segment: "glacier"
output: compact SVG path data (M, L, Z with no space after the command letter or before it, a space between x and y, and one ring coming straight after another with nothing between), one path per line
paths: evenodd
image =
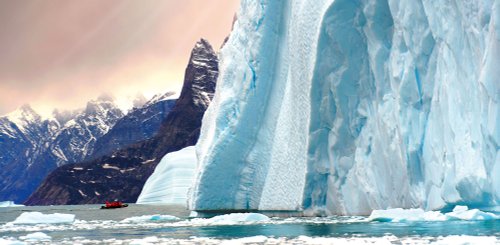
M189 196L189 207L193 210L298 210L311 215L339 214L344 215L369 214L373 210L392 208L422 208L426 210L446 209L457 204L473 207L500 205L500 108L500 1L445 0L441 1L423 0L408 1L388 0L369 1L335 0L260 1L242 0L233 31L220 53L221 71L213 101L204 117L199 141L196 146L198 163L194 186Z

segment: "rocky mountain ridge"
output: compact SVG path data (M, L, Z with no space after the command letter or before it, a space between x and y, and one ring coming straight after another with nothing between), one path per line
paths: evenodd
M218 71L218 59L216 54L209 43L202 39L194 46L185 74L184 84L180 96L175 105L162 124L157 134L150 139L144 140L125 148L100 157L96 159L75 164L62 166L51 173L24 204L31 205L53 205L101 203L107 200L119 199L126 202L135 202L146 180L151 174L162 157L167 153L179 150L187 146L194 145L198 139L203 115L214 94Z
M134 108L126 115L122 112L114 102L111 96L103 95L96 99L89 101L84 109L69 111L54 111L54 118L44 119L28 105L24 105L17 110L4 116L0 117L0 165L4 170L0 175L0 200L11 200L21 204L34 191L45 177L54 169L69 163L81 162L86 159L93 159L99 154L105 154L124 146L152 137L156 133L175 102L175 100L167 100L168 96L172 96L171 92L163 95L159 95L149 101L146 101L142 107ZM133 135L120 137L120 127L123 127L127 125L131 132L140 132Z

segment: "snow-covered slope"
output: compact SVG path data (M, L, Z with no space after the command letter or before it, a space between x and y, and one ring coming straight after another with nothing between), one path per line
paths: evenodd
M26 105L11 113L0 118L0 166L2 170L0 174L0 200L12 200L21 203L32 193L51 170L64 164L79 161L92 154L96 140L109 130L123 114L108 96L103 96L88 103L86 109L68 113L55 111L55 119L42 119L30 106Z
M197 210L229 209L304 210L314 213L341 214L369 214L371 210L392 207L438 209L451 204L465 204L479 206L497 205L500 201L500 80L500 1L438 1L424 0L406 1L392 0L370 1L334 0L262 1L243 0L232 34L221 52L221 71L214 100L205 115L197 152L199 161L198 172L190 201L191 208Z
M0 200L13 200L18 203L23 201L36 186L36 184L26 180L25 173L32 172L34 179L45 177L44 173L37 173L39 167L37 163L46 152L51 140L59 129L60 127L58 122L54 120L44 120L28 105L24 105L15 111L4 116L0 117L0 167L3 171L0 171Z
M194 177L197 164L197 160L194 146L190 146L178 151L167 154L162 159L146 182L137 201L138 204L172 204L187 205L187 196L188 190L192 184Z
M93 147L92 154L87 155L87 160L91 160L117 150L139 142L145 139L152 138L158 131L162 123L166 118L174 106L176 102L174 98L178 97L172 92L168 92L164 94L158 94L138 108L134 108L128 113L117 121L112 128L100 137L96 137L97 139Z
M57 156L56 164L59 166L69 163L75 163L83 160L87 157L93 154L95 142L111 129L119 119L124 116L122 111L116 105L111 97L107 96L100 96L97 100L93 100L89 102L84 110L73 119L66 122L59 131L56 136L50 147L51 153Z

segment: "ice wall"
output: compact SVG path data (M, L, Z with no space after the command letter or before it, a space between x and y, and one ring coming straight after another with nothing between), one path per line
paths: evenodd
M202 132L197 148L199 162L196 180L190 199L191 208L198 210L225 209L303 210L313 214L369 214L371 210L391 207L437 209L453 204L476 206L498 205L500 200L500 107L500 1L442 0L401 1L395 0L365 1L340 0L260 1L243 0L232 34L221 53L221 71L214 100L204 117Z
M194 146L189 146L178 151L170 153L164 156L153 173L146 182L141 193L138 198L137 203L140 204L166 204L187 205L187 198L188 190L192 184L194 178L197 161Z

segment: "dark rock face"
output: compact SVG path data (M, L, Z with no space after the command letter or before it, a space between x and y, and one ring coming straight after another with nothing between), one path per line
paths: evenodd
M192 52L188 66L186 70L184 84L181 94L174 107L162 124L157 134L151 139L142 141L124 149L116 151L111 154L89 161L76 164L62 166L51 173L24 204L30 205L50 205L102 203L106 200L118 199L127 202L135 202L140 193L145 182L161 159L166 154L195 144L199 136L202 117L213 96L218 73L218 60L216 55L209 43L202 39L196 45Z

